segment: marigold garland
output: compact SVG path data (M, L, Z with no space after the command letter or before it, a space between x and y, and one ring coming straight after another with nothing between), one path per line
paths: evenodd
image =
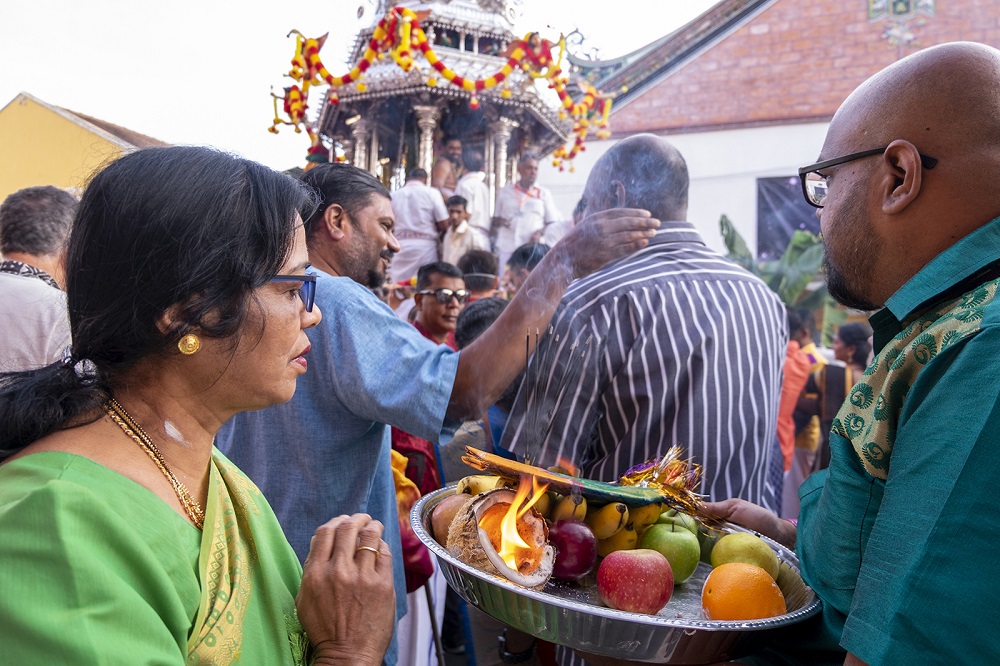
M311 140L310 154L316 154L321 143L318 133L306 120L310 87L325 83L333 89L329 97L330 104L340 103L336 90L353 83L358 92L365 92L368 86L360 80L376 59L382 60L387 53L398 66L409 73L415 66L414 53L419 52L435 72L426 79L426 85L433 87L440 83L438 77L470 94L469 107L475 109L479 107L478 93L500 87L518 67L533 79L544 79L559 97L562 106L558 117L572 119L574 139L568 146L562 146L553 153L553 165L562 170L580 151L585 150L584 141L592 127L596 127L595 136L601 138L609 137L608 120L613 96L602 93L586 82L579 83L585 95L575 103L567 92L568 79L563 75L560 65L565 52L565 40L561 37L558 43L558 56L552 56L553 44L533 32L511 44L507 61L497 72L483 79L466 79L446 66L431 46L414 12L408 8L394 7L380 20L362 57L346 75L335 76L323 65L319 53L327 37L307 38L295 29L290 34L296 35L296 47L288 76L298 83L285 89L283 98L274 94L274 119L268 131L277 134L280 125L291 125L297 134L305 129ZM506 100L513 95L505 85L499 93ZM286 118L281 117L278 106L279 98Z

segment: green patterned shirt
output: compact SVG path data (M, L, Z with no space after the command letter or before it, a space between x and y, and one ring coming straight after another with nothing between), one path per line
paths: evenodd
M1000 221L998 217L953 245L929 263L888 300L886 307L871 318L878 353L858 384L854 386L831 428L831 467L807 480L800 489L802 503L797 548L806 580L824 600L824 627L844 648L870 664L1000 663L1000 644L991 638L1000 622L1000 578L995 562L1000 520L992 490L1000 480L1000 302L996 295L1000 284Z

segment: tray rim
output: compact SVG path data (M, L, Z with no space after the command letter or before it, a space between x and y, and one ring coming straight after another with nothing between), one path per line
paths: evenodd
M746 632L775 629L804 621L820 612L822 602L812 589L806 586L811 597L801 608L777 617L756 620L734 621L682 619L628 612L562 598L544 591L526 588L499 575L484 572L456 558L435 540L424 525L423 518L443 497L454 493L458 483L454 483L421 497L411 509L409 518L411 526L418 538L435 556L463 574L521 596L568 611L579 612L612 620L672 629L729 632L735 631ZM764 535L731 523L726 523L727 528L754 534L761 538L777 551L780 559L786 562L800 575L799 559L793 551Z

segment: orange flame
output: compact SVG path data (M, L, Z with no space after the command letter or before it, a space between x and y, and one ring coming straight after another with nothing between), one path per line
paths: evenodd
M578 469L570 459L560 456L557 461L557 467L559 471L564 471L567 475L575 477L578 476Z
M517 529L517 521L525 515L539 500L546 491L548 484L540 483L534 476L522 475L513 502L507 511L501 523L501 546L497 553L511 569L518 570L516 555L519 550L530 550L534 547L524 542ZM530 477L531 483L527 483Z

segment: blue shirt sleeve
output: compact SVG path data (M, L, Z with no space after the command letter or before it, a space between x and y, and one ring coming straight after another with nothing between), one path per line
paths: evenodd
M316 293L325 320L321 326L309 331L311 341L323 349L320 353L310 354L309 360L331 365L323 376L331 378L330 390L352 414L399 428L416 436L435 442L449 439L460 423L447 422L445 417L457 373L459 353L426 339L411 325L401 320L371 292L349 278L334 277L322 280Z

